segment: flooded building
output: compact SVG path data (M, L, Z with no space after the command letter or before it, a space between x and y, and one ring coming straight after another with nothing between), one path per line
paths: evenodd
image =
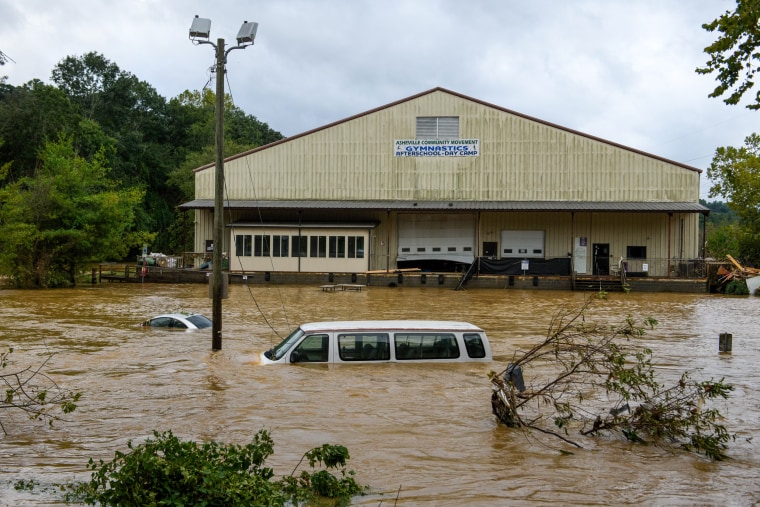
M230 271L353 273L411 268L441 272L461 270L475 263L478 273L563 275L578 274L608 275L624 270L633 276L677 276L691 269L704 256L699 216L709 211L699 204L700 169L557 125L442 88L436 88L225 159L225 252L231 253ZM195 199L180 206L196 212L195 251L208 251L213 245L215 165L195 169Z

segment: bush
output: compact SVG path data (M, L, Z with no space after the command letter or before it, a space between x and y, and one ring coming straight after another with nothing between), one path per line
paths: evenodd
M745 281L743 280L733 280L727 284L725 290L725 294L732 295L748 295L749 291Z
M341 478L336 477L326 470L319 470L311 474L304 471L299 478L287 477L279 481L273 481L274 471L265 465L265 461L273 452L273 442L267 430L260 430L248 445L222 444L213 441L199 444L193 441L181 441L169 431L161 434L154 432L154 438L136 446L128 442L129 453L116 452L114 461L94 463L91 459L88 465L92 471L90 483L70 484L66 501L107 506L138 505L183 506L187 505L220 506L281 506L329 498L333 504L347 503L352 496L362 493L364 488L358 485L345 469L348 453L345 447L325 444L304 454L313 468L316 463L323 463L325 467L339 469Z

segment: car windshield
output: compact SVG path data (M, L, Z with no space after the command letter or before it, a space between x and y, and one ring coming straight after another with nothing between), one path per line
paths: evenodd
M188 321L195 325L199 329L203 329L208 328L212 326L212 321L202 315L193 315L186 317Z
M283 357L287 352L305 333L299 328L298 328L276 346L264 354L271 360L277 360Z

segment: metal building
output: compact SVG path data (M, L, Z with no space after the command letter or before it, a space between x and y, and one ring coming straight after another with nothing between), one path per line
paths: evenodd
M704 256L698 216L709 211L699 204L699 169L531 117L441 88L436 88L225 159L225 251L231 255L230 271L339 272L348 273L416 267L438 271L459 270L477 260L482 273L607 274L622 269L645 276L669 276ZM196 210L195 252L212 249L215 168L213 164L195 169L196 198L180 207Z

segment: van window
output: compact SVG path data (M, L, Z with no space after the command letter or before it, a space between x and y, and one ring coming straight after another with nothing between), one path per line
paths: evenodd
M339 356L342 361L357 361L390 360L389 335L381 333L351 333L338 335L338 344Z
M472 334L464 333L464 340L468 355L472 358L483 358L486 356L485 349L482 338L479 334Z
M445 333L395 333L395 351L397 360L436 359L458 358L460 354L456 339L453 334Z
M329 342L328 335L324 334L306 336L291 354L291 362L324 362L328 361L329 354Z

